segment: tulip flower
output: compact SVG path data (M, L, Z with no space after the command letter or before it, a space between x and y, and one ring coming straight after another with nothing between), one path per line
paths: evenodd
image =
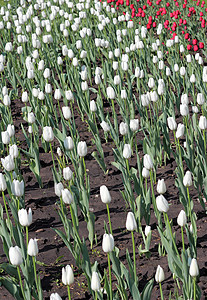
M193 278L194 294L194 300L196 300L197 296L196 298L196 278L199 274L199 270L198 266L197 261L194 257L191 261L189 272L190 276Z
M100 280L97 272L93 271L91 281L91 288L94 292L95 290L96 296L96 300L97 298L97 290L98 292L101 288Z
M8 145L10 141L10 137L8 132L6 131L2 131L1 134L2 143L6 145Z
M78 143L77 150L79 156L83 158L87 155L87 146L85 141L82 141Z
M21 182L15 179L14 179L11 186L11 190L14 196L18 197L22 197L24 194L24 181L22 180Z
M155 278L156 282L159 283L160 288L161 300L164 300L162 289L161 282L165 280L165 276L163 268L162 268L159 264L156 271Z
M50 300L62 300L62 299L59 295L58 293L52 293L50 296Z
M187 223L187 219L186 214L184 210L181 210L178 216L177 221L178 225L181 226L182 241L183 247L183 251L185 251L184 237L183 228L186 224Z
M107 253L108 259L109 276L110 290L110 300L113 300L112 291L112 287L111 274L110 257L109 253L113 251L114 247L114 239L112 235L113 234L106 234L106 233L103 235L102 248L105 253Z
M73 284L74 280L74 276L72 268L68 265L64 268L63 266L62 271L62 281L64 285L67 285L68 290L68 294L69 300L71 300L70 289L70 285Z
M68 106L64 106L63 108L62 106L62 112L65 119L66 120L70 120L72 116L70 108Z
M4 169L9 172L13 171L15 167L14 160L12 156L10 155L6 156L5 158L1 158L1 162Z
M74 144L73 139L69 136L70 137L66 137L64 140L64 146L66 150L70 150L70 151L74 149Z
M43 127L43 135L42 133L43 139L47 142L49 142L51 154L54 168L55 168L55 164L53 152L51 143L54 139L54 134L52 128L53 127L47 126L45 127Z
M160 194L164 194L166 191L167 190L166 187L164 180L165 179L161 179L161 181L159 178L157 185L157 192Z
M162 214L162 212L167 213L169 209L169 205L167 201L163 195L159 195L156 199L157 208Z
M11 264L17 267L17 270L19 278L20 285L22 293L24 299L26 299L25 297L22 281L19 267L23 262L22 254L21 253L21 249L17 246L13 247L10 247L9 250L9 257Z
M134 268L134 278L135 282L137 282L136 267L136 257L135 246L134 235L133 231L136 230L137 230L137 224L133 213L132 212L128 212L126 222L126 229L129 231L131 231L132 238L133 252Z
M70 181L73 177L73 173L70 168L71 167L65 167L67 168L63 168L63 178L68 181Z
M111 221L110 217L109 204L111 201L111 197L110 193L108 189L105 185L102 185L100 188L100 193L101 201L106 204L107 208L108 219L109 221L110 231L112 235L112 228Z

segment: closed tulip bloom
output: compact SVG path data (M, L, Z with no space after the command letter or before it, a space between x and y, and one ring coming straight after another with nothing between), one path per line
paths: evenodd
M4 169L9 172L13 171L15 166L13 157L10 155L6 156L5 158L1 158L1 162L3 166Z
M65 95L66 99L70 101L74 99L74 96L71 90L67 90L69 91L65 91Z
M94 291L99 291L101 288L100 280L97 272L93 271L91 281L91 289Z
M83 81L82 83L81 81L81 87L82 91L87 91L88 89L88 85L87 81Z
M26 209L20 209L18 212L18 216L19 222L21 225L22 226L30 226L32 222L32 211L30 207L28 211L28 213Z
M65 167L67 168L63 168L63 178L66 180L71 180L73 177L73 173L70 168L71 167Z
M28 123L32 124L35 123L35 116L33 112L29 112L28 115Z
M27 91L26 91L22 93L22 102L25 103L29 101L29 99Z
M62 156L62 152L60 147L57 148L57 153L60 158Z
M205 99L203 94L202 93L198 93L197 96L197 102L199 105L203 105L205 103Z
M196 114L200 111L199 110L197 106L192 106L192 112Z
M44 91L40 91L38 95L38 99L42 101L44 100L45 96L43 92Z
M62 183L60 181L59 183L55 183L54 187L55 189L55 193L59 198L61 196L62 192L62 191L64 188Z
M134 120L130 120L130 128L132 132L136 132L139 128L139 119L132 119Z
M69 136L70 137L66 137L64 141L64 146L66 150L73 150L74 148L74 144L73 139Z
M16 144L12 144L14 145L10 145L9 149L9 153L13 159L18 157L19 153L19 152L18 148Z
M15 129L14 125L10 124L8 124L7 129L8 135L9 133L10 138L14 136L15 134Z
M190 187L192 184L192 175L190 171L187 171L185 174L184 178L183 179L183 185L186 187Z
M108 189L105 185L102 185L100 188L100 193L101 201L106 204L109 204L111 201L111 197L110 193Z
M128 132L128 125L126 123L122 122L121 121L119 128L120 134L122 135L126 135Z
M110 234L106 234L106 233L103 235L102 248L105 253L112 252L114 248L114 239L112 235Z
M149 178L150 177L150 173L149 170L144 167L142 170L142 176L145 178Z
M163 212L167 213L169 209L169 205L167 201L163 195L158 195L160 196L156 197L156 202L157 208L161 213Z
M123 156L126 160L127 159L131 158L132 153L130 144L125 144L124 147L123 152Z
M50 69L48 68L47 67L44 71L43 75L45 79L51 78L50 77Z
M181 76L185 76L186 72L186 71L185 67L181 67L180 70L180 74Z
M163 268L159 265L158 265L155 276L155 279L157 283L160 283L165 280L165 276Z
M91 112L96 112L97 110L96 102L93 100L91 101L90 102L90 108Z
M17 246L13 247L10 247L9 250L9 257L11 264L15 266L20 266L18 265L22 264L23 260L21 252L21 249Z
M45 127L43 127L43 135L42 135L44 140L47 142L52 142L54 138L54 134L52 128L53 127L47 126Z
M37 255L39 251L38 248L37 239L30 239L28 245L28 247L27 252L29 256L35 256Z
M67 106L63 107L62 106L62 110L64 118L67 120L71 119L71 115L72 117L71 112L71 111L69 107Z
M128 212L126 222L126 228L128 231L132 231L137 230L137 224L133 213L132 212Z
M143 164L145 168L149 170L153 169L153 163L151 158L150 155L146 154L145 153L143 160Z
M142 94L141 97L141 102L143 107L145 107L149 105L150 101L150 99L148 95L146 94Z
M110 99L115 99L115 92L113 88L111 87L107 87L106 93L107 91L107 97Z
M198 266L197 261L194 257L191 261L189 272L191 277L197 277L199 274L199 270Z
M151 76L151 78L149 78L148 83L148 87L152 89L153 87L154 89L155 84L154 80Z
M182 94L181 97L181 103L184 104L188 105L189 104L188 95L186 94Z
M86 156L87 154L87 145L85 141L82 141L78 143L77 150L79 156L82 157Z
M174 71L177 72L179 71L179 68L178 64L175 64L174 67Z
M196 82L196 78L194 74L193 73L190 77L190 81L191 83L195 83Z
M158 100L158 95L156 91L151 91L150 94L150 98L152 102L157 102Z
M58 293L52 293L50 296L50 300L62 300L62 299L59 295Z
M7 188L6 180L5 179L3 174L1 172L0 174L0 192L4 192Z
M120 76L118 75L117 74L114 78L114 83L115 85L119 85L121 82Z
M171 71L169 67L166 67L166 76L171 76Z
M180 107L180 112L182 116L187 116L189 113L189 109L187 105L185 104L181 104Z
M54 98L57 100L60 100L62 96L61 93L60 89L56 89L54 94Z
M109 132L110 131L110 127L107 122L103 121L100 123L100 125L104 131L105 132Z
M176 138L179 139L183 137L184 136L184 132L185 128L184 124L179 123L177 129L176 134Z
M2 143L6 145L8 145L10 141L10 137L8 132L6 131L2 131L1 133Z
M95 75L95 84L99 85L100 83L101 85L101 78L99 74L97 75Z
M121 98L123 99L127 99L127 94L126 90L121 90Z
M174 131L175 130L177 129L177 124L174 118L172 117L168 117L167 120L168 125L169 129Z
M205 130L207 127L207 120L205 116L201 116L199 120L199 127L201 130Z
M157 188L157 192L160 194L164 194L165 193L167 189L166 190L166 185L164 181L164 179L158 179Z
M145 236L147 237L151 231L151 226L146 225L145 230Z
M177 222L179 226L184 227L186 225L187 221L187 219L186 214L184 210L181 210L177 218Z
M64 268L63 266L62 271L62 281L64 285L69 285L73 284L74 280L74 276L72 268L68 265Z
M62 192L62 199L65 204L69 204L70 205L73 201L73 196L69 190L67 189L63 189Z

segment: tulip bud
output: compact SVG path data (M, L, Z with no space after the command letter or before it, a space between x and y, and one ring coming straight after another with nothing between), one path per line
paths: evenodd
M8 135L9 133L10 138L14 136L15 134L15 129L14 125L10 124L8 124L7 129Z
M183 179L183 185L186 187L190 187L192 184L192 176L190 171L187 171L185 174L184 178Z
M185 128L184 124L179 123L177 129L176 134L176 138L179 139L183 137L184 136L184 132Z
M185 67L181 67L180 70L180 74L181 76L185 76L186 72L186 71Z
M66 137L64 141L64 146L66 150L73 150L74 148L74 144L73 139L69 136L70 137Z
M3 174L1 172L0 174L0 191L3 192L7 189L7 186L6 181Z
M35 123L35 116L33 112L29 112L28 115L28 123L32 124Z
M91 112L96 112L97 110L96 102L93 100L91 101L90 102L90 108Z
M159 265L158 265L155 276L155 279L157 283L160 283L165 280L165 276L163 268Z
M4 169L9 172L13 171L15 166L13 157L10 155L6 156L5 158L1 158L1 162Z
M115 99L115 92L113 88L111 87L107 87L107 92L106 90L107 94L107 97L110 99Z
M157 192L160 194L164 194L166 191L167 190L166 187L164 180L165 179L161 179L161 181L159 178L157 185Z
M154 79L152 78L153 77L149 78L148 83L148 87L152 89L153 89L155 85Z
M182 94L181 97L181 103L184 104L188 105L189 104L188 95L186 94Z
M63 189L61 193L63 202L66 204L70 204L69 205L73 202L73 196L69 190L67 189Z
M27 214L27 212L26 209L21 209L18 211L18 215L19 223L22 225L20 226L25 226L23 227L27 226L27 227L31 225L32 221L32 211L30 207Z
M199 127L201 130L205 130L207 127L207 120L205 116L201 116L199 120Z
M158 96L156 91L151 91L150 94L150 98L152 102L157 102L158 100Z
M2 131L1 134L2 143L6 145L8 145L10 141L10 137L8 132L6 131Z
M22 197L24 194L24 183L23 179L20 183L18 180L14 179L11 186L12 193L17 197Z
M121 82L120 76L118 75L117 74L114 78L114 83L115 85L119 85Z
M195 83L196 82L196 78L194 74L193 73L190 77L190 81L191 83Z
M54 138L54 134L52 128L53 127L47 126L45 127L43 127L43 135L42 133L43 139L47 142L52 142Z
M15 266L20 266L18 265L22 264L23 260L21 252L21 249L17 246L13 247L10 247L9 250L9 257L11 264Z
M50 77L50 69L48 68L47 67L44 71L43 75L45 79L51 78Z
M137 230L137 224L133 213L132 212L128 212L127 217L126 224L126 228L128 231L132 231Z
M145 236L147 237L151 231L151 226L146 225L145 230Z
M60 147L57 148L57 153L60 158L62 156L62 152Z
M191 277L197 277L199 274L199 270L198 266L197 261L194 257L191 262L189 272Z
M63 266L62 271L62 280L63 284L68 285L69 285L73 284L74 280L74 276L72 268L68 265L64 268Z
M112 235L110 234L106 234L106 233L103 235L102 248L105 253L112 252L114 248L114 239Z
M119 128L120 134L122 135L126 135L128 132L128 125L126 123L122 122L121 121Z
M66 180L71 180L73 177L73 173L70 168L71 167L65 167L67 168L63 168L63 178Z
M65 91L65 95L66 99L70 101L74 99L74 98L73 94L71 90L67 90L69 91Z
M97 272L93 271L91 281L91 289L96 292L97 290L98 292L101 288L100 280Z
M187 116L189 113L189 109L187 105L185 104L181 104L180 107L180 112L182 116Z
M30 239L28 245L28 247L27 252L29 256L35 256L37 255L39 251L38 248L37 239Z
M60 100L62 95L61 96L61 92L60 89L56 89L54 95L55 100Z
M150 177L150 173L149 170L144 167L142 170L142 176L145 178L149 178Z
M9 149L9 154L10 154L12 158L17 158L19 154L18 148L16 144L14 144L10 146Z
M82 141L78 143L77 150L79 156L82 157L86 156L87 154L87 145L85 141Z
M107 122L103 121L100 123L100 125L104 131L105 132L109 132L110 131L110 127Z
M167 213L169 209L169 205L167 201L163 195L160 195L156 198L156 202L157 208L161 213L163 212Z
M88 89L88 85L87 81L83 81L82 83L81 81L81 87L82 91L87 91Z
M60 181L59 183L55 183L54 187L55 189L55 193L59 198L61 196L62 192L62 191L64 188L62 183Z
M184 227L186 225L187 221L187 219L186 214L184 210L181 210L177 218L177 222L179 226Z
M202 93L198 93L197 96L197 102L199 105L203 105L205 103L205 99L203 94Z
M149 170L153 169L153 163L151 158L150 155L146 154L145 153L143 160L143 164L145 168Z
M50 296L50 300L62 300L62 299L59 295L58 293L52 293Z
M134 120L130 120L130 128L132 132L136 132L139 128L139 119L132 119Z
M126 160L127 159L131 158L132 153L130 144L125 144L124 147L123 152L123 156Z
M170 130L176 130L177 126L177 124L173 117L168 117L167 120L168 126Z
M101 201L106 204L109 204L111 201L111 197L110 193L108 189L105 185L102 185L100 188L100 193Z
M166 67L166 76L171 76L171 71L169 67Z
M126 90L121 90L121 99L127 99L127 94Z

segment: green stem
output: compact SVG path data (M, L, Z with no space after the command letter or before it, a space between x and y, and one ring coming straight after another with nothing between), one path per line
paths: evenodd
M99 299L98 298L97 295L97 291L95 291L95 300Z
M112 228L110 216L109 206L107 202L106 207L107 205L107 211L109 223L110 229L110 233L113 234L112 232Z
M32 256L34 271L34 272L36 287L39 295L38 283L36 269L36 265L35 256Z
M133 249L133 253L134 267L134 278L136 284L137 282L136 267L136 257L135 246L134 233L135 232L131 231L132 239Z
M28 227L27 225L26 228L26 240L27 250L28 248L29 238ZM27 262L28 260L28 252L27 254Z
M6 202L4 191L2 191L2 194L5 208L7 216L8 221L10 219L9 216Z
M87 188L87 176L86 169L85 160L83 156L82 158L84 170L85 180L86 186L86 190Z
M193 280L194 294L194 300L196 300L196 277L194 277Z
M161 300L164 300L162 289L161 282L159 284L160 290Z
M183 252L185 252L185 248L184 239L184 235L183 226L181 226L182 242L183 248Z
M62 196L60 196L60 200L61 208L63 216L64 216L64 212L63 201Z
M153 184L153 177L152 170L150 170L150 177L151 187L152 201L154 209L155 215L159 222L160 217L159 219L159 215L157 207L155 202L155 198Z
M110 255L111 254L107 253L108 259L108 263L109 273L109 277L110 291L110 300L113 300L112 293L112 285L111 272L110 259Z
M50 143L49 142L50 146L50 149L53 163L54 168L55 170L55 164L53 152L52 148L52 144Z
M78 239L80 240L78 231L77 230L75 219L72 207L73 206L69 205L70 207L70 209L71 217L74 229L76 233Z
M177 139L177 143L179 151L179 156L180 162L182 173L183 177L184 175L183 164L182 160L181 149L179 139Z
M26 300L23 287L21 276L19 266L17 266L17 270L19 278L20 284L22 295L24 299L25 300Z
M71 286L67 285L68 295L69 300L71 300L70 287Z
M127 158L126 160L126 164L128 175L130 175L129 164L129 162Z
M188 204L189 208L188 206L189 212L189 214L191 222L192 222L192 216L191 207L191 203L189 191L189 187L187 187L187 192L188 200Z
M203 130L203 136L204 142L204 146L205 156L206 154L206 141L205 130Z

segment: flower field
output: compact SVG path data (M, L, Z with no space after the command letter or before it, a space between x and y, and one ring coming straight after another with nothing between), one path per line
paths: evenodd
M65 0L19 0L0 3L0 229L0 299L34 300L89 299L133 299L137 300L164 299L190 300L207 299L207 241L206 237L207 163L206 133L207 125L207 10L205 1L198 1L86 0L73 1Z

